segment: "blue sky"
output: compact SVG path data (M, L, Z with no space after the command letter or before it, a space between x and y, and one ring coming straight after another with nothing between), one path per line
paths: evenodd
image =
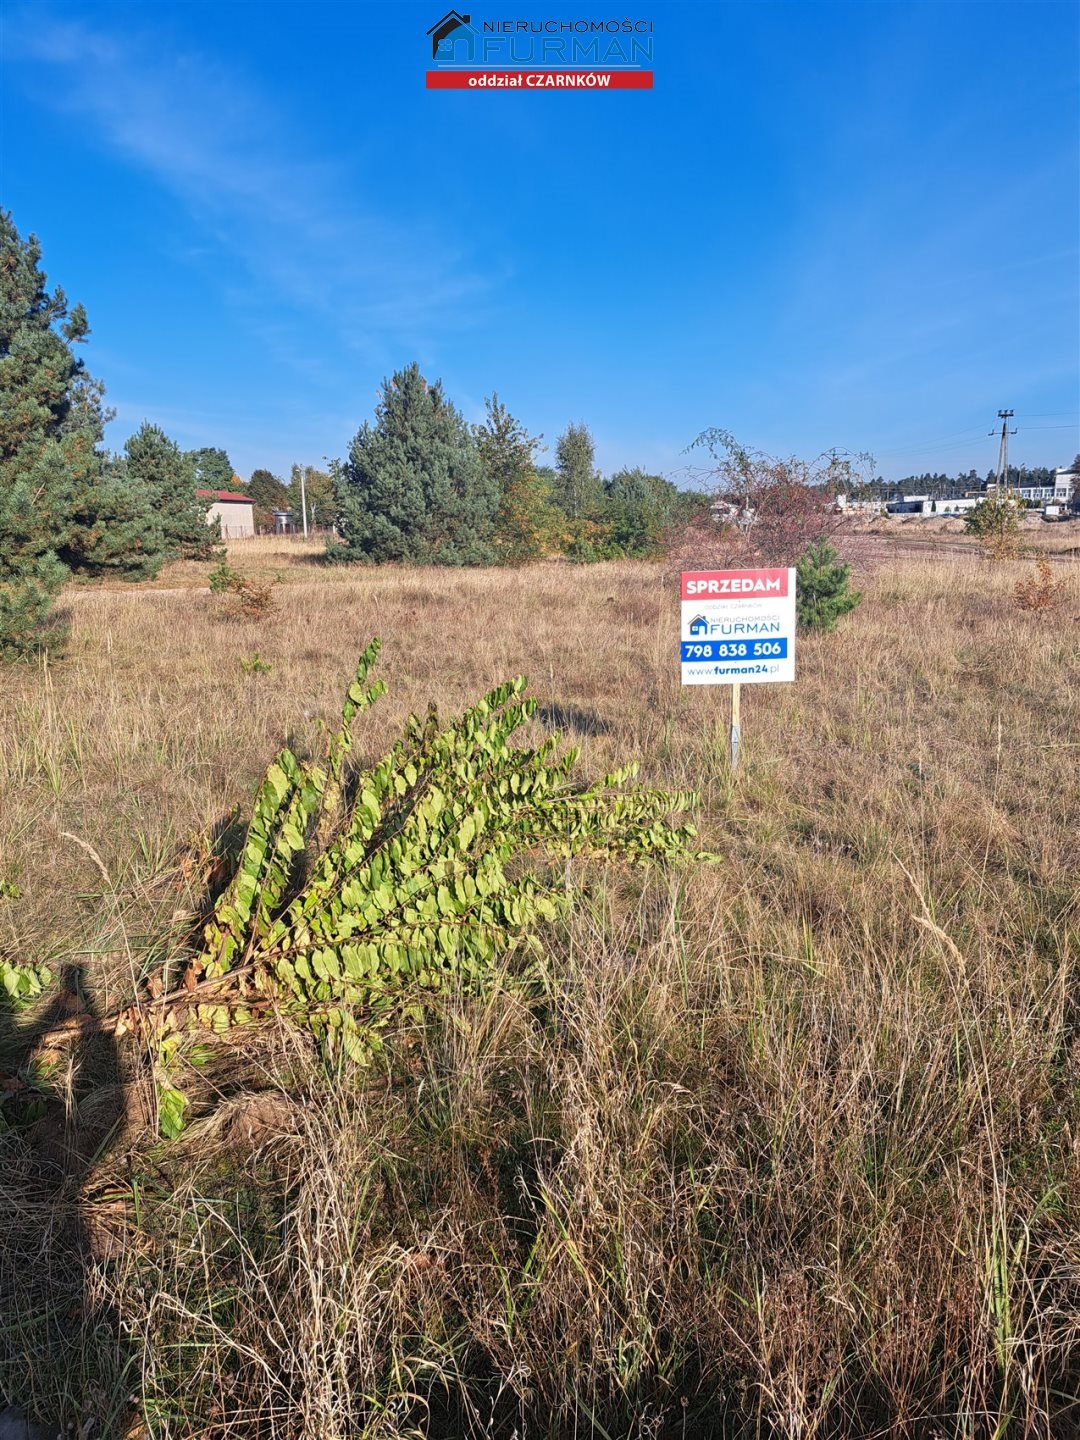
M714 424L767 451L812 455L832 445L873 452L886 478L929 469L987 468L997 454L988 432L1000 405L1016 410L1016 461L1061 464L1079 449L1078 11L1073 3L907 3L702 5L655 0L632 11L655 21L655 90L600 94L426 92L427 28L443 14L440 1L301 5L198 0L84 4L7 4L3 32L3 196L21 231L39 234L50 279L86 304L94 333L85 354L119 413L107 436L113 448L148 417L186 446L225 445L239 473L342 454L390 371L415 358L473 420L492 390L550 444L569 420L589 423L603 470L639 463L679 478L692 437ZM615 17L612 6L475 4L472 17Z

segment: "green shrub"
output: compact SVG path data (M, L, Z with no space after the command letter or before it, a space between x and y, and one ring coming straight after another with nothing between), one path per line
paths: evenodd
M229 603L225 613L252 619L260 619L274 608L273 585L278 582L261 583L247 578L230 567L223 557L209 575L209 584L212 593L228 597Z
M68 572L53 554L46 554L31 565L24 566L20 573L9 575L0 572L0 661L11 661L30 658L43 649L56 648L67 638L67 624L52 612L53 601Z
M383 682L365 683L380 646L374 640L362 656L324 762L302 761L284 748L268 769L256 801L239 865L204 931L204 948L187 969L183 989L153 1011L165 1124L175 1131L184 1112L172 1074L185 1027L221 1033L271 1010L313 1031L328 1052L366 1061L380 1046L378 1031L395 1015L410 1014L424 993L447 988L479 989L514 950L542 954L536 928L559 917L570 904L563 861L575 856L641 861L684 856L695 829L675 819L697 804L694 793L625 789L638 767L629 765L588 786L570 781L578 750L557 755L557 735L535 746L510 746L511 736L535 714L536 700L522 698L526 680L517 678L498 687L444 729L433 706L423 721L410 716L404 737L372 768L349 773L353 721L384 692Z
M796 606L798 626L803 630L834 630L838 619L855 608L862 599L861 593L850 589L851 566L841 561L835 548L827 540L819 540L810 546L799 559L796 566L797 576Z
M1015 555L1021 548L1021 526L1019 502L1010 493L990 492L965 517L965 529L967 533L977 536L988 558L1001 559Z
M238 584L242 582L242 576L230 567L226 559L223 555L216 566L209 573L209 586L212 593L217 594L225 594L235 589Z

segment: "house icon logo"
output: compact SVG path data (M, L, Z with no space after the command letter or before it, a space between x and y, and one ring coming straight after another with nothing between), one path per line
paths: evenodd
M705 616L699 615L692 620L688 626L691 637L698 637L709 634L709 624Z
M459 30L472 30L469 14L459 14L456 10L452 9L434 25L428 29L427 34L431 37L433 61L437 56L440 45Z

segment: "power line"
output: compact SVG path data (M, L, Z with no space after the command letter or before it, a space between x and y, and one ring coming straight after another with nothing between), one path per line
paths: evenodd
M981 429L981 425L976 425L939 437L928 437L919 440L915 443L920 446L946 442L973 434L977 434Z
M915 457L973 447L976 443L976 439L970 438L962 440L955 441L950 444L926 445L915 446L908 449L887 451L873 451L875 458L901 458L911 456Z
M876 457L890 457L914 455L937 449L957 449L971 442L968 438L954 438L958 437L976 437L981 431L981 426L975 426L937 439L920 439L910 446L874 450ZM1026 425L1022 427L1023 433L1063 430L1075 430L1080 423L1080 418L1070 423L1045 426ZM995 435L1000 434L996 428L988 434Z

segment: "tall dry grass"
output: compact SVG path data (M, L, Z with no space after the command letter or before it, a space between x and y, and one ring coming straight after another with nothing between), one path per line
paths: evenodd
M82 592L71 597L72 641L66 657L16 673L0 704L0 872L22 895L0 903L0 945L11 955L79 962L102 1009L123 997L200 895L210 851L283 735L301 748L318 744L362 643L378 632L390 691L366 722L363 745L376 753L432 695L449 711L508 674L528 672L548 720L580 744L588 773L638 755L648 781L701 789L703 838L721 862L674 875L580 874L572 923L551 936L545 983L524 995L511 975L484 1000L433 1005L422 1030L397 1036L378 1075L328 1075L284 1032L207 1064L204 1113L178 1146L155 1146L131 1088L126 1118L74 1192L38 1200L27 1136L6 1136L12 1235L52 1260L52 1284L7 1248L0 1385L39 1412L155 1436L842 1436L1066 1436L1080 1431L1080 999L1079 574L1061 566L1067 594L1055 617L1018 611L1013 569L954 559L885 564L866 582L867 599L836 634L801 643L797 684L746 691L743 770L733 784L722 753L726 696L679 688L674 588L655 567L544 565L513 573L325 570L291 547L273 618L225 622L204 593ZM74 1214L92 1258L80 1266L57 1237ZM87 1104L76 1072L52 1077L73 1108ZM277 559L236 546L230 563L266 571ZM257 650L273 673L246 675L239 662ZM173 592L198 577L181 569L158 584Z

